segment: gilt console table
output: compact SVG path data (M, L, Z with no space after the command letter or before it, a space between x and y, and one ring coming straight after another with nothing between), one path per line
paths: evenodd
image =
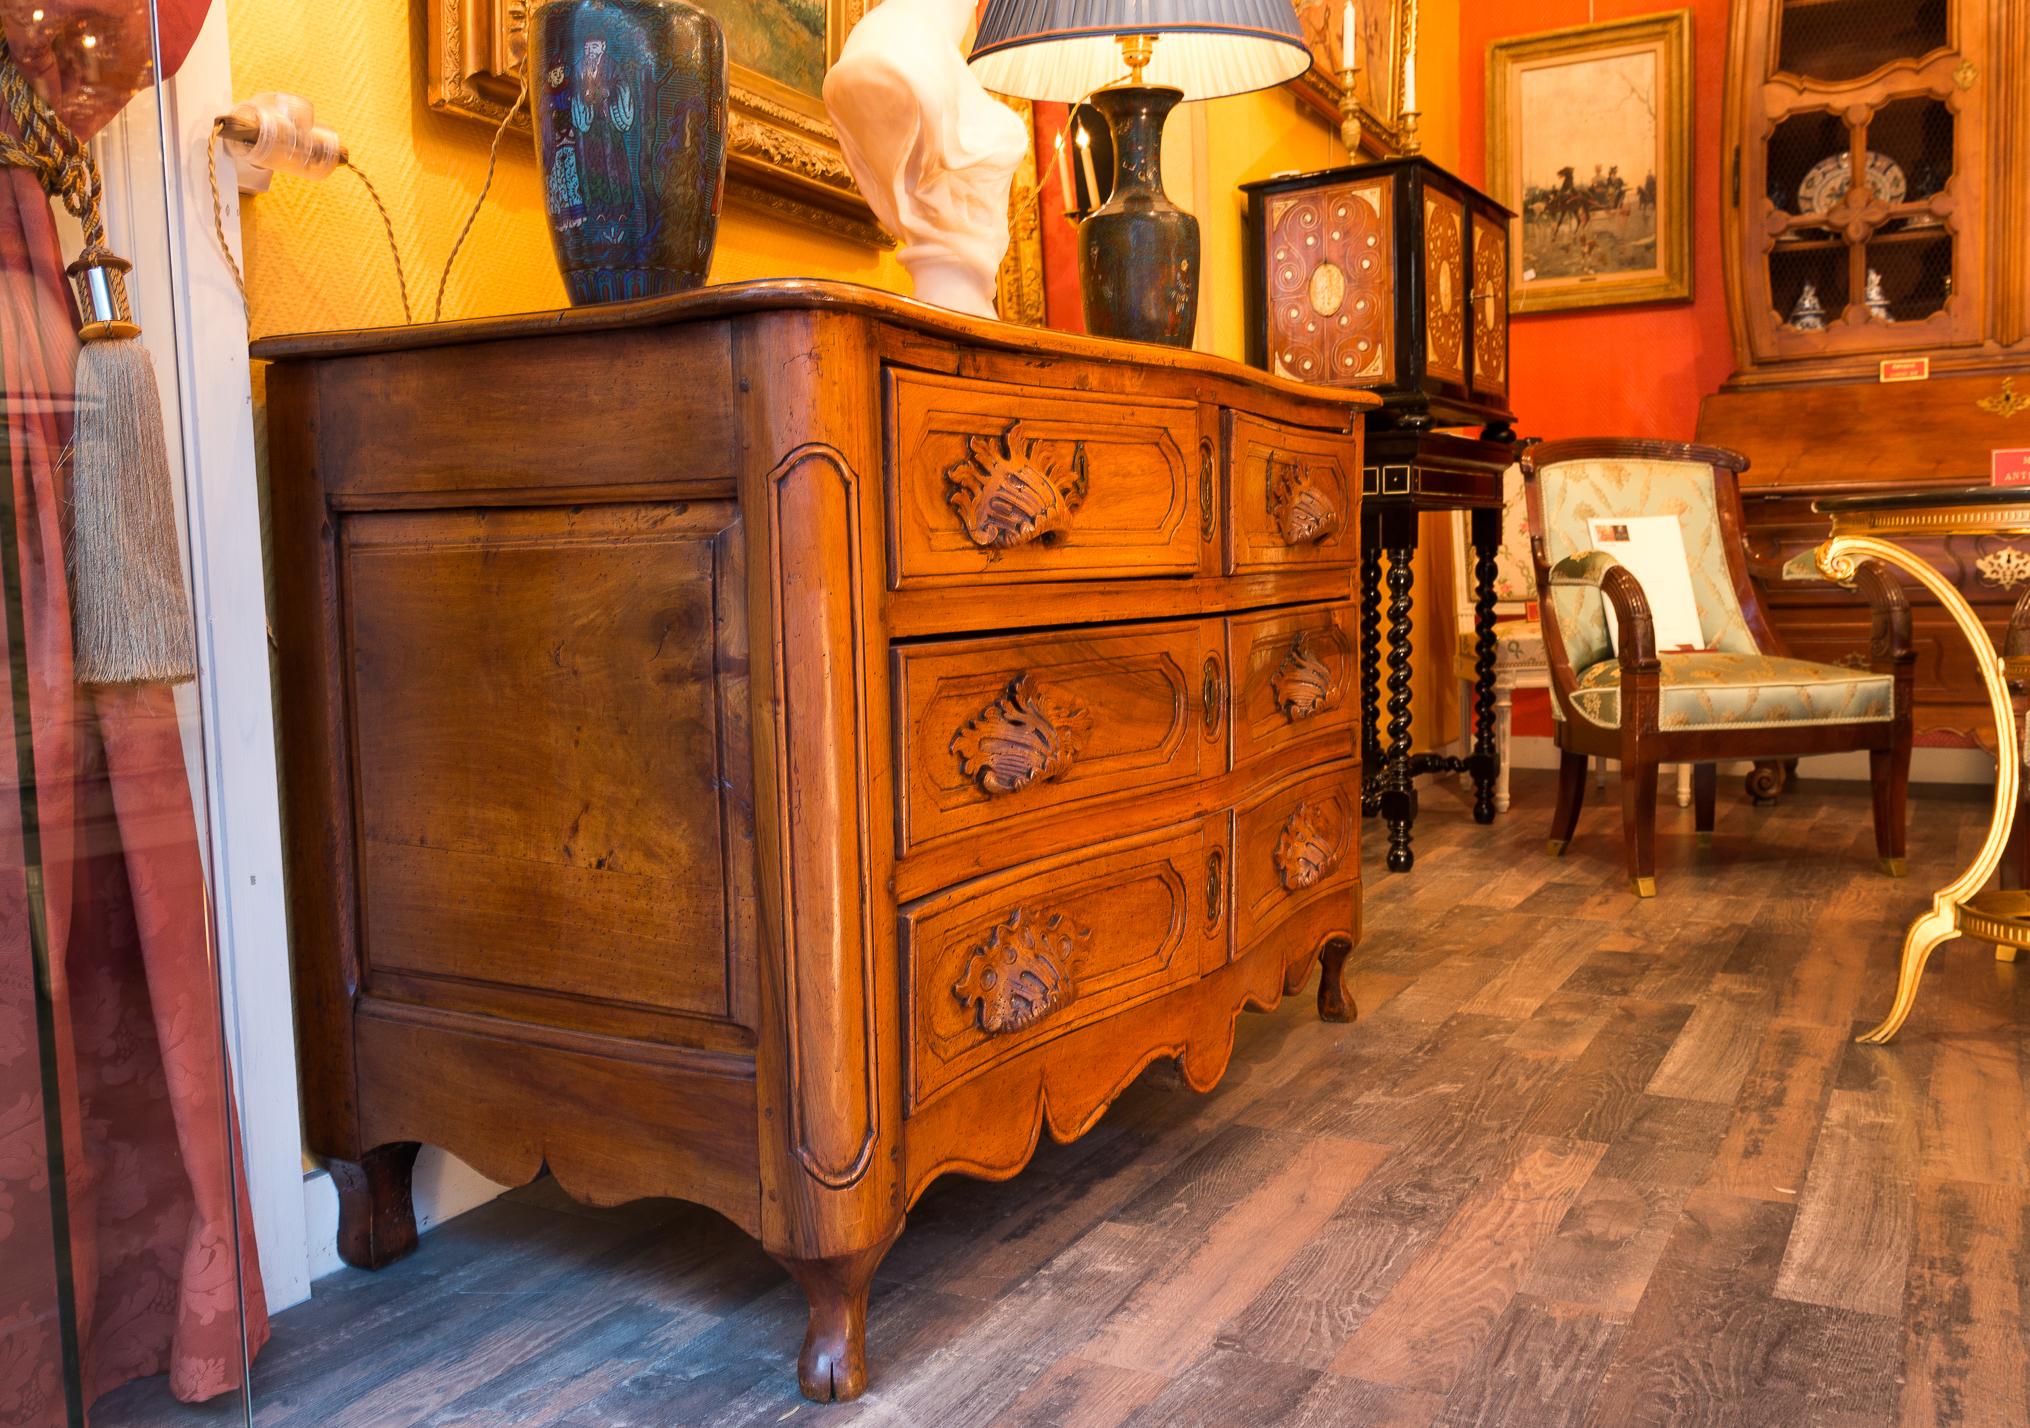
M867 1287L911 1204L939 1174L1015 1175L1042 1134L1077 1137L1148 1063L1170 1057L1200 1090L1223 1074L1240 1010L1272 1006L1320 964L1320 1015L1350 1018L1343 968L1360 931L1354 590L1364 393L1319 391L1207 356L985 323L855 287L796 281L714 287L675 298L485 321L262 341L268 396L295 974L308 1139L339 1185L343 1257L373 1268L415 1246L408 1177L418 1142L436 1143L502 1183L551 1172L568 1193L598 1205L667 1194L710 1205L760 1240L809 1295L800 1385L817 1400L862 1392Z
M1996 738L1997 776L1990 827L1979 850L1961 875L1933 895L1932 905L1912 922L1904 938L1894 999L1885 1019L1856 1040L1880 1044L1893 1038L1913 1010L1926 962L1937 947L1959 935L1988 940L2002 960L2014 961L2019 949L2030 948L2030 891L2007 887L1982 891L2002 863L2018 811L2022 750L2008 683L2030 678L2030 655L1998 652L1986 627L1953 578L1916 552L1949 536L2030 536L2030 492L2021 487L1962 487L1930 482L1887 493L1820 498L1813 509L1831 520L1830 538L1788 562L1787 575L1851 581L1858 562L1874 557L1902 571L1935 596L1972 652ZM2018 643L2030 594L2019 601L2009 634Z

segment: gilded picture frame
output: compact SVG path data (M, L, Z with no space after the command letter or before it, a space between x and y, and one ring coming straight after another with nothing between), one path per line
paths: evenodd
M852 237L867 244L893 246L856 189L821 101L806 75L803 89L742 63L730 64L730 116L728 140L728 192L731 200ZM426 85L428 102L433 109L498 125L519 91L516 69L526 48L527 17L533 0L425 0L428 42ZM825 14L824 69L837 60L846 35L869 7L869 0L822 0ZM526 106L512 127L528 132Z
M1689 299L1693 296L1692 249L1692 11L1682 10L1515 37L1490 44L1487 61L1487 152L1491 193L1520 216L1511 252L1511 311L1522 313Z
M1357 0L1361 64L1357 72L1355 100L1361 121L1363 149L1382 157L1399 150L1405 55L1414 14L1413 0ZM1336 126L1341 116L1342 87L1340 77L1345 0L1294 0L1298 19L1312 53L1312 67L1289 84L1298 96Z

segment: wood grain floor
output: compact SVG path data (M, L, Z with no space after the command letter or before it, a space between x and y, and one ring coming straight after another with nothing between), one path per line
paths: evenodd
M1776 809L1756 810L1724 783L1716 847L1697 851L1688 813L1666 803L1659 830L1659 897L1640 903L1624 894L1615 799L1588 812L1565 859L1544 855L1549 778L1523 773L1512 813L1480 830L1446 787L1429 789L1414 874L1384 874L1371 836L1357 1024L1320 1025L1305 995L1242 1021L1228 1079L1203 1098L1155 1069L1081 1142L1045 1148L1022 1176L1000 1185L949 1179L930 1190L880 1274L871 1316L872 1389L860 1403L820 1409L795 1395L802 1298L750 1241L711 1213L668 1202L591 1212L539 1182L430 1235L414 1258L375 1275L346 1271L280 1318L256 1374L256 1422L274 1427L414 1424L445 1428L663 1428L673 1425L1358 1425L1362 1427L2026 1424L2026 1397L2026 998L2020 973L1969 941L1941 949L1905 1033L1886 1049L1851 1042L1886 1008L1901 927L1977 846L1986 812L1973 797L1918 791L1907 882L1876 873L1866 794L1857 785L1805 785ZM220 1412L178 1408L152 1380L102 1403L96 1425L217 1422Z

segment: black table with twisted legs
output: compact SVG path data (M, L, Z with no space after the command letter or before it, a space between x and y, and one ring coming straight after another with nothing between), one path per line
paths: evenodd
M1413 868L1412 832L1418 805L1415 778L1428 773L1468 773L1473 784L1475 821L1492 823L1498 766L1494 714L1494 606L1495 554L1501 539L1502 474L1514 457L1512 441L1468 438L1424 430L1383 430L1369 435L1363 482L1359 685L1364 768L1363 813L1383 816L1387 826L1389 870L1402 873ZM1469 510L1474 566L1471 575L1477 648L1471 751L1466 757L1412 749L1413 566L1422 512ZM1381 667L1387 663L1386 744L1382 740ZM1442 631L1438 658L1451 669L1450 631ZM1386 630L1381 603L1385 566L1388 597Z

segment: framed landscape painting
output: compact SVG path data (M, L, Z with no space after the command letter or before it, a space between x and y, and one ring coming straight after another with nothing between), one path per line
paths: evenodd
M1512 248L1511 307L1516 313L1691 298L1692 14L1679 11L1517 37L1490 45L1488 60L1488 162L1492 194L1520 214L1519 232Z

